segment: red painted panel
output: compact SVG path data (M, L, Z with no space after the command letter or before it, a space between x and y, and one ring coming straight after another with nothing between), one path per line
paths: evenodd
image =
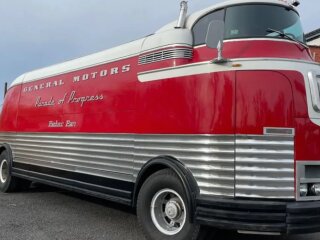
M1 131L6 131L10 132L18 130L17 129L17 120L16 122L18 111L18 106L20 95L21 86L17 86L15 87L10 89L7 93L4 101L0 119L0 127Z
M55 132L100 132L132 132L134 128L131 121L135 104L135 96L134 92L137 82L137 59L133 58L119 62L115 62L65 74L29 83L22 84L21 102L18 119L19 125L19 131L28 132L40 131ZM46 87L48 83L52 83L50 87ZM121 122L123 127L118 127Z
M294 99L295 113L295 117L300 118L309 118L308 113L308 109L306 91L304 77L300 72L294 71L278 71L280 72L289 79L290 79L291 85L293 92Z
M296 59L303 60L312 61L309 51L297 44L286 41L264 40L250 40L248 41L245 40L241 41L237 41L225 42L223 52L223 56L226 58L279 58ZM212 49L207 48L205 45L194 50L194 62L207 61L213 59L217 57L217 51Z
M95 67L89 70L84 70L40 81L23 84L23 89L18 119L19 125L18 131L25 132L85 132L132 133L213 134L234 134L235 121L234 111L235 103L235 72L207 74L143 83L139 82L134 74L136 70L132 64L132 72L117 75L106 78L98 78L73 82L73 77L95 71L100 71L103 67ZM90 102L70 102L71 94L74 90L77 96L103 95L103 99ZM41 84L55 81L62 81L63 85L36 90ZM43 101L48 101L49 106L39 106L38 97ZM12 119L12 112L5 115ZM17 92L21 87L13 87Z
M312 61L312 57L309 52L309 51L304 48L298 44L293 42L275 40L269 39L271 40L250 40L228 41L224 43L223 56L230 59L233 58L277 58L296 59L301 60ZM193 60L183 59L174 59L162 61L144 65L140 65L138 68L138 72L141 72L153 70L161 68L165 68L179 66L186 64L199 62L211 60L217 57L217 50L211 49L205 46L202 46L194 48L193 53ZM142 55L148 54L164 50L173 49L172 47L170 47L144 53ZM178 46L174 48L186 48L188 47L180 47Z
M161 133L200 134L234 134L234 95L235 89L234 72L224 73L206 74L194 76L143 83L139 85L137 99L137 133Z
M182 64L186 60L176 59L138 67L138 57L128 59L93 67L29 83L23 83L18 120L18 131L27 132L98 132L121 133L166 133L197 134L233 134L235 130L235 100L235 72L225 72L199 75L142 83L137 80L137 72ZM237 133L248 134L262 134L263 127L294 127L293 116L302 117L307 117L306 99L303 78L301 74L296 72L282 71L282 73L269 71L237 72ZM295 44L287 42L265 40L267 41L250 41L226 42L224 51L227 57L289 57L299 59L307 59L307 53ZM204 47L195 49L194 61L208 60L213 58L212 51ZM2 123L7 119L16 119L17 111L7 110L3 114ZM7 129L15 130L17 126L15 120L10 123L2 124L2 129ZM6 102L4 108L10 108L17 103ZM20 86L16 86L10 90L19 93ZM44 104L48 106L39 106Z
M236 82L236 134L263 134L263 127L281 127L294 128L294 104L292 90L290 82L285 76L280 73L272 71L241 71L237 72Z
M296 137L295 142L296 160L303 161L303 160L310 161L314 160L315 161L319 161L320 159L320 127L313 123L311 121L309 118L297 118L296 121Z

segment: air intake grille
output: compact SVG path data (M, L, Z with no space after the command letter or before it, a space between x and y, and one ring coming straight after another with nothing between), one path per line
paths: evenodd
M280 198L284 199L289 198L294 198L294 136L258 136L250 135L240 136L240 135L236 137L236 155L235 170L236 174L235 178L236 182L236 189L235 196L238 197L263 198Z
M193 55L193 53L192 49L186 48L173 48L175 49L171 49L155 52L140 56L139 59L139 65L149 64L152 63L170 59L176 59L180 58L187 59L192 59Z

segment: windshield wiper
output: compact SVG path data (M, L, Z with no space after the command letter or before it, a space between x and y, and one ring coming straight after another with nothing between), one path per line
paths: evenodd
M269 28L266 31L270 33L278 33L280 37L288 39L293 41L299 44L305 48L305 49L309 49L309 47L304 43L294 38L287 34L282 31L277 30Z

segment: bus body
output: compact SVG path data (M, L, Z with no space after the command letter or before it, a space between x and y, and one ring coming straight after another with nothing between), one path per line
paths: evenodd
M286 1L274 0L236 0L219 4L188 16L182 26L176 27L176 23L171 23L148 37L108 50L24 74L12 83L5 98L0 120L1 163L0 172L2 191L7 191L11 181L19 179L39 182L115 201L138 208L138 217L144 226L144 220L150 218L149 224L144 231L149 239L195 239L183 234L198 231L195 226L208 225L216 228L236 230L243 233L288 234L316 232L320 230L320 66L312 61L309 50L302 44L304 37L296 8ZM206 46L210 22L217 20L224 23L223 62L214 62L219 50ZM161 213L151 210L151 216L141 214L143 207L150 209L164 208ZM145 197L160 184L159 176L163 177L163 186L155 189L153 196ZM179 186L174 185L171 177L179 182Z

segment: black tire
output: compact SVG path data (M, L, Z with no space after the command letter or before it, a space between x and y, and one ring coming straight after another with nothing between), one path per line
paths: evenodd
M196 240L199 233L200 226L190 222L190 211L188 206L186 193L180 180L176 174L171 169L165 169L151 175L143 184L139 193L137 203L137 213L139 224L146 238L150 240ZM167 209L169 214L171 209L166 207L171 200L172 199L177 200L179 212L179 214L173 219L167 217L165 209ZM176 219L183 223L175 223L172 229L178 226L176 231L172 230L170 235L161 231L166 228L166 224L170 222L173 223ZM163 206L160 208L155 207L154 209L163 209L158 211L165 213L163 214L151 214L151 204L155 204L152 206ZM167 204L161 203L161 199L168 202ZM158 198L159 200L160 205L156 205ZM162 198L160 194L164 194ZM164 195L168 193L168 197ZM159 217L159 221L155 220ZM182 217L185 221L181 221ZM164 226L164 229L160 226Z
M24 179L20 179L12 176L11 173L12 164L12 160L10 156L7 151L3 151L0 155L0 191L4 193L14 192L23 190L28 189L31 183L30 181Z

